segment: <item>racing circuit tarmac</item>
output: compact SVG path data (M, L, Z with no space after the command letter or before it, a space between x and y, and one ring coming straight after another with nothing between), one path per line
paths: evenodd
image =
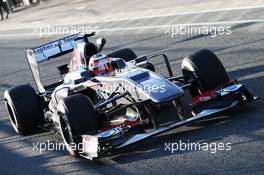
M61 142L60 136L49 132L39 133L35 135L23 137L17 136L11 127L3 101L3 93L5 89L20 84L33 82L23 51L24 48L31 47L59 38L54 36L41 38L18 35L18 37L2 37L0 41L0 137L0 174L47 174L51 175L62 174L113 174L117 175L132 174L228 174L264 174L264 165L263 161L264 151L263 145L264 141L264 103L262 99L242 107L220 115L215 119L211 119L165 133L132 146L128 148L119 154L101 159L94 162L69 156L66 151L58 150L47 150L40 153L39 150L33 149L33 143ZM246 9L174 16L170 16L105 23L92 24L106 30L100 32L98 36L103 36L108 40L105 49L106 53L125 47L131 47L138 55L162 52L168 55L175 74L180 75L180 66L182 58L191 54L200 49L209 48L219 56L231 77L240 79L249 89L253 94L264 98L264 24L263 20L264 8ZM212 38L209 34L185 35L177 35L173 37L164 34L165 30L161 25L209 23L219 26L231 27L232 34L218 35ZM176 151L172 153L165 149L165 144L181 142L190 143L231 143L231 151L217 151L213 154L209 151L195 150ZM156 62L159 71L164 74L165 65ZM29 30L20 30L19 33L27 33ZM48 70L55 69L51 64ZM113 27L116 30L108 30Z

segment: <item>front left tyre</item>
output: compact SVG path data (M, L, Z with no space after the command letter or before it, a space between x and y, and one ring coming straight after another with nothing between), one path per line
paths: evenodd
M218 57L211 51L207 49L205 49L197 52L190 56L183 59L182 66L182 72L183 74L186 78L186 80L192 80L192 84L191 95L196 96L207 91L214 89L218 87L224 86L229 83L230 80L228 75L223 65Z
M5 91L4 96L6 106L9 113L9 117L12 125L16 133L23 135L26 134L30 134L36 130L37 126L43 124L44 120L44 116L43 112L40 98L36 93L34 89L29 85L27 84L28 85L23 85L17 86Z

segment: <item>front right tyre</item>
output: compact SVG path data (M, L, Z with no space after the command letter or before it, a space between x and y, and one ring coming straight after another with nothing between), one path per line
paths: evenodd
M58 113L60 124L60 131L65 145L70 155L74 156L78 156L80 150L77 149L82 141L82 134L96 133L100 128L100 122L98 113L95 109L93 104L90 99L86 96L82 94L76 94L65 98L65 99L60 101L58 105Z

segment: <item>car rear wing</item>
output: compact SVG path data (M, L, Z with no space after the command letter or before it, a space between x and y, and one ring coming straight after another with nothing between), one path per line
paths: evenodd
M40 73L39 69L38 64L42 62L47 61L50 59L55 58L73 51L73 50L75 46L76 42L88 42L88 37L95 35L94 31L93 33L87 34L79 34L81 33L76 34L63 38L60 39L34 48L24 50L30 67L31 71L39 92L45 92L45 88L41 82Z

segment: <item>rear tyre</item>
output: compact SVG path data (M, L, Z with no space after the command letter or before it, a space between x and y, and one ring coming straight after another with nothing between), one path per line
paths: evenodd
M36 93L34 89L29 85L20 85L5 91L4 96L4 97L6 104L7 109L9 113L9 117L12 125L16 133L21 134L29 134L33 132L34 132L38 125L40 125L44 123L44 115L43 113L41 101L39 97Z
M192 83L192 87L191 92L192 96L196 96L202 93L215 88L226 85L229 81L229 78L225 69L223 65L216 55L212 52L209 50L205 49L197 52L190 56L183 59L182 66L182 72L185 77L186 75L186 80L193 80Z
M137 56L133 50L128 48L124 48L126 49L121 49L107 55L110 57L115 58L121 58L125 60L127 62L135 59L136 57L137 59Z
M79 155L78 149L75 148L77 148L81 149L78 144L82 142L82 138L81 135L88 133L92 133L100 129L100 123L98 114L95 109L90 99L86 96L82 94L77 94L65 98L65 99L59 102L58 107L58 113L60 121L60 128L61 134L68 151L70 155L77 156Z

